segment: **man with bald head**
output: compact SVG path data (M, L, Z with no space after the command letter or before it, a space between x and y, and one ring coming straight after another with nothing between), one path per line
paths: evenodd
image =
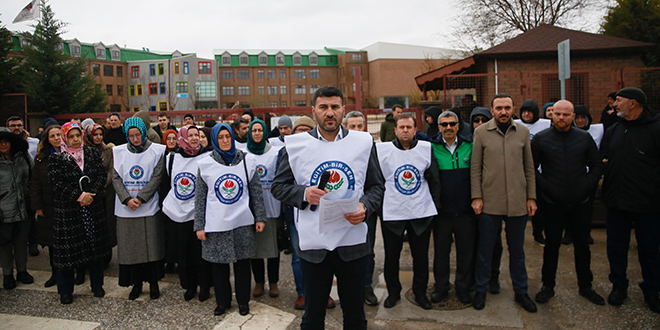
M591 254L588 242L590 227L590 198L595 190L603 169L603 164L595 142L588 133L572 125L575 116L573 103L565 100L555 102L552 120L553 126L536 134L532 139L531 146L536 171L537 199L540 203L539 208L548 214L544 219L546 238L543 258L542 277L543 287L534 299L539 303L547 303L555 294L556 274L563 229L566 228L572 232L575 252L575 266L578 280L579 294L595 304L604 306L605 300L592 289L593 276L590 267Z

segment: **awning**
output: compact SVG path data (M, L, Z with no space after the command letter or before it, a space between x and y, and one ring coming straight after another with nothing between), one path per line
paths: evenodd
M443 89L441 88L433 88L437 85L442 86L442 77L448 75L455 74L462 70L471 66L475 64L474 57L470 57L454 63L435 70L421 75L416 77L415 78L418 88L422 91L426 90L430 90Z

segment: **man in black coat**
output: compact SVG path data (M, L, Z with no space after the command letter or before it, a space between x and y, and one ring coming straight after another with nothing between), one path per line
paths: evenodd
M573 103L565 100L560 100L554 104L553 126L536 134L532 139L531 144L535 164L538 192L543 197L537 199L543 203L541 207L547 215L544 219L546 242L544 249L542 275L543 287L534 300L540 303L547 303L554 295L559 249L561 245L562 233L565 227L572 232L575 251L575 264L580 295L597 305L605 305L604 299L592 289L593 274L590 269L591 256L588 241L590 229L590 199L597 186L603 167L602 161L595 143L588 133L572 126L575 115Z

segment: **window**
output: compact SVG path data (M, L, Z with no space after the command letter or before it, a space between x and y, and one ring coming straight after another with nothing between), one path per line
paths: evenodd
M362 68L358 66L354 66L353 68L352 66L353 76L356 76L356 72L357 68ZM362 76L362 70L360 70L360 76Z
M222 70L222 79L234 79L234 70Z
M113 60L119 60L120 58L120 51L116 50L112 50L111 52L111 56Z
M352 55L352 60L355 61L362 61L362 54L360 53L355 53L353 54Z
M143 85L141 84L137 84L136 87L136 96L142 96L143 94Z
M249 70L245 69L240 69L242 70L238 70L238 79L249 79Z
M259 95L264 95L265 93L265 86L258 86L258 91Z
M198 73L201 74L211 74L212 72L211 66L211 62L199 62L198 65ZM188 62L184 62L184 75L185 73L185 64Z
M105 49L99 48L97 49L96 50L96 57L100 59L104 59L105 57Z
M276 65L283 65L285 64L285 60L284 55L277 55L276 58Z
M305 94L306 92L306 86L304 85L296 85L295 88L295 94Z
M195 82L196 93L198 97L207 98L215 98L216 96L216 82L214 81L204 81L200 82Z
M113 85L106 85L106 91L107 95L112 96L113 94Z
M305 70L303 69L296 69L294 72L294 77L297 78L305 78Z
M184 63L183 61L183 74L187 75L188 73L189 75L189 62L185 61ZM209 75L211 72L211 67L210 62L208 62L209 64Z
M268 63L268 59L267 55L260 55L259 58L259 65L267 65Z
M268 70L268 79L276 79L276 70L272 69L270 70Z
M79 46L70 46L70 51L73 56L80 56L81 54L81 47Z
M118 96L122 96L123 94L123 85L117 85L117 94Z
M168 109L168 102L166 101L162 101L158 102L158 110L161 111L167 111Z
M309 64L312 65L318 65L318 56L314 54L310 54L308 58L309 58Z
M293 65L301 65L302 63L302 57L299 55L294 55L293 58Z
M131 69L131 78L139 78L140 76L140 70L139 66L132 66Z
M154 76L156 75L156 71L155 64L150 64L149 67L149 74L150 76Z
M278 106L278 102L276 101L272 101L270 102L269 103L269 107L274 108Z
M156 111L156 106L150 106L150 110L148 111Z
M295 101L295 106L305 106L307 105L306 101Z
M258 102L258 107L261 108L265 107L265 102L261 101L262 102Z
M175 62L174 65L174 74L180 74L180 62Z
M238 95L250 95L250 87L248 86L238 86Z
M158 63L158 75L163 75L164 73L164 63Z
M140 111L140 107L138 106L134 106L133 108L132 106L132 111L134 112L138 112Z
M280 69L280 78L282 79L286 79L286 69Z
M222 64L223 66L227 66L231 65L231 56L229 55L224 55L222 58Z
M268 86L268 94L271 95L276 95L277 93L277 86Z
M223 86L222 89L222 94L225 95L234 95L234 87L232 86Z
M129 85L129 96L135 96L135 85Z
M287 101L281 101L281 103L280 101L281 107L287 107Z
M104 65L103 68L103 75L106 76L113 76L114 67L111 65Z
M166 89L166 83L164 82L160 82L159 84L159 88L160 94L166 94L167 90Z
M118 104L110 104L110 112L121 112L122 106Z
M320 78L320 70L318 69L311 69L310 71L309 69L309 74L310 78Z
M310 85L310 94L314 94L320 87L320 85Z
M93 64L93 74L97 76L101 75L100 74L100 64Z
M176 93L188 93L189 89L188 88L188 82L186 81L178 81L180 82L175 82L175 87Z
M123 67L119 66L117 66L116 69L116 76L119 77L123 77Z
M265 75L265 73L263 69L259 69L261 70L258 70L258 79L264 79Z
M280 94L285 95L287 90L287 86L285 85L281 85L280 88Z
M157 95L158 93L158 83L150 83L149 86L149 95Z
M239 58L239 64L242 65L248 65L249 59L248 55L240 55Z

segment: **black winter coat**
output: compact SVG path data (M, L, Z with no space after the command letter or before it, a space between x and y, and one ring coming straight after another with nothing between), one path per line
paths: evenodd
M30 193L31 207L33 211L42 210L45 217L37 216L37 242L43 246L52 246L54 242L54 222L53 215L54 211L53 200L53 190L48 180L48 166L50 159L50 155L46 154L45 156L38 155L35 159L35 163L32 171L32 175Z
M104 206L105 202L103 198L95 197L93 203L85 207L91 215L91 226L86 226L83 221L82 208L77 200L82 192L79 187L79 180L84 174L90 178L90 182L83 181L83 191L98 194L102 192L106 183L107 175L99 150L85 146L83 150L84 164L84 172L77 165L71 155L65 152L53 154L50 157L48 178L53 188L54 214L54 254L53 263L57 269L69 269L101 260L110 255L111 249L108 237Z

